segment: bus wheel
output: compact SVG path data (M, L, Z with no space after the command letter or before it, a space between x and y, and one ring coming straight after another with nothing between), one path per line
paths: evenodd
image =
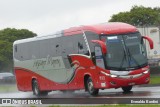
M90 76L87 80L87 86L88 92L92 95L97 95L99 91L99 89L95 89L93 85L93 83L91 78Z
M40 94L39 86L37 80L33 80L32 85L33 94L37 96L41 95Z
M133 86L125 86L127 87L122 87L122 90L125 92L123 93L127 93L131 91L132 87Z
M32 86L33 94L37 96L44 95L48 95L48 91L40 91L39 86L37 80L33 80Z

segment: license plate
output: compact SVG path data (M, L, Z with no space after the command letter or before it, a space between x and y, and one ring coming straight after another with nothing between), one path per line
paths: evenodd
M127 84L129 85L135 85L135 83L133 82L131 83Z

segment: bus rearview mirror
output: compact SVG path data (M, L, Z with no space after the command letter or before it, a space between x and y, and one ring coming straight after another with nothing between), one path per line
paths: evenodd
M102 52L105 56L107 53L107 49L106 45L103 41L99 40L91 40L92 43L96 43L97 44L101 47L102 51Z
M142 36L142 38L147 40L149 42L150 48L151 49L155 48L154 47L153 41L150 37L146 36Z

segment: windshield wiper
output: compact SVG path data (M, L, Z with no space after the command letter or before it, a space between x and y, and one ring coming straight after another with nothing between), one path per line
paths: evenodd
M125 41L123 36L123 40L124 50L127 55L126 54L126 56L128 64L128 69L126 70L131 70L136 68L134 67L131 68L131 62L133 58L133 60L137 65L139 69L141 67L135 58L134 58L126 44L126 41ZM127 54L127 53L128 53L129 54Z
M127 51L129 58L129 70L131 68L131 64L132 58L135 63L135 65L136 63L139 69L141 67L139 63L137 61L133 56L130 51L128 47L126 46Z
M124 60L126 60L126 56L127 56L124 48L123 47L123 51L124 53L123 58L120 64L119 70L122 70L122 67L124 63Z

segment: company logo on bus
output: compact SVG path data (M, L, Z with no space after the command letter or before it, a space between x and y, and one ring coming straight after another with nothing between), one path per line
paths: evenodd
M130 79L133 79L133 76L130 76Z

